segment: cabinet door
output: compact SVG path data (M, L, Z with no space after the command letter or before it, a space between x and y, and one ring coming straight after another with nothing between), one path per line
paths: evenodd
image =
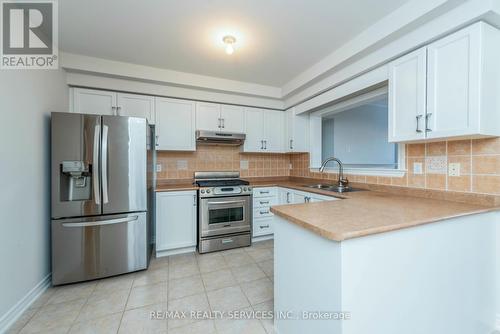
M284 112L280 111L276 111L266 110L264 113L264 141L265 139L264 148L264 152L283 152L284 150L283 146L284 130Z
M261 109L255 108L245 108L245 129L246 137L244 145L244 152L264 152L263 146L263 127L264 123L263 112Z
M155 118L154 97L150 96L134 94L117 93L117 115L124 116L129 116L146 118L149 124L154 124Z
M298 192L294 192L293 195L293 203L296 204L302 203L306 203L307 194L306 193Z
M161 98L155 98L156 122L157 150L196 151L195 134L195 102L184 100Z
M254 219L253 222L253 237L261 236L266 235L272 234L273 232L274 217L265 217L267 218L262 218Z
M197 220L196 216L197 208L197 200L196 191L182 191L178 192L167 192L157 193L156 210L156 251L175 249L179 248L196 246L197 242L196 228Z
M221 112L220 114L222 130L229 132L244 133L244 112L243 107L238 106L226 105L221 105Z
M400 58L392 62L389 67L389 101L388 105L389 125L389 142L397 142L424 139L425 135L426 95L426 60L427 62L426 48L424 47Z
M115 92L101 90L97 90L77 88L73 88L72 97L73 97L72 108L72 112L85 114L106 115L115 115L115 109L117 104Z
M290 204L294 203L293 191L292 191L289 189L288 189L282 188L284 189L280 189L280 195L279 204Z
M286 114L285 131L285 144L284 142L286 152L309 152L309 115L295 115L295 108L291 109L287 110Z
M428 138L435 138L470 134L479 132L479 102L479 82L481 63L480 26L474 25L428 45L427 109Z
M196 102L196 130L204 130L217 131L221 130L220 109L220 105L214 103Z

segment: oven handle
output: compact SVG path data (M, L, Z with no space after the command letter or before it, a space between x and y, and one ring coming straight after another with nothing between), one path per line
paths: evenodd
M211 202L207 202L208 205L218 205L235 204L244 203L247 201L243 200L238 200L240 201L223 201Z

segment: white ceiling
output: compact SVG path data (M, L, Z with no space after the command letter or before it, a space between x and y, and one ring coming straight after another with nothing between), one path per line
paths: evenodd
M280 87L319 61L380 19L408 1L404 0L274 0L233 1L211 0L65 0L60 2L60 48L67 52L167 69ZM225 33L234 34L238 40L235 53L230 57L225 54L220 40Z

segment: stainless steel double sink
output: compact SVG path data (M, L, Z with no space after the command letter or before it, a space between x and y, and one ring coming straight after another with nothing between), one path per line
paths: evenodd
M338 187L334 185L328 184L315 184L311 185L304 185L304 187L312 188L317 189L334 192L339 193L350 192L363 191L367 189L344 187Z

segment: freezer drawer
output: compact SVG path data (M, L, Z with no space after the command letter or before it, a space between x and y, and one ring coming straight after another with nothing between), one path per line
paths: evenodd
M143 269L147 269L148 253L147 222L145 212L127 214L58 220L52 220L51 224L52 234L52 280L54 285L69 283L106 277Z

